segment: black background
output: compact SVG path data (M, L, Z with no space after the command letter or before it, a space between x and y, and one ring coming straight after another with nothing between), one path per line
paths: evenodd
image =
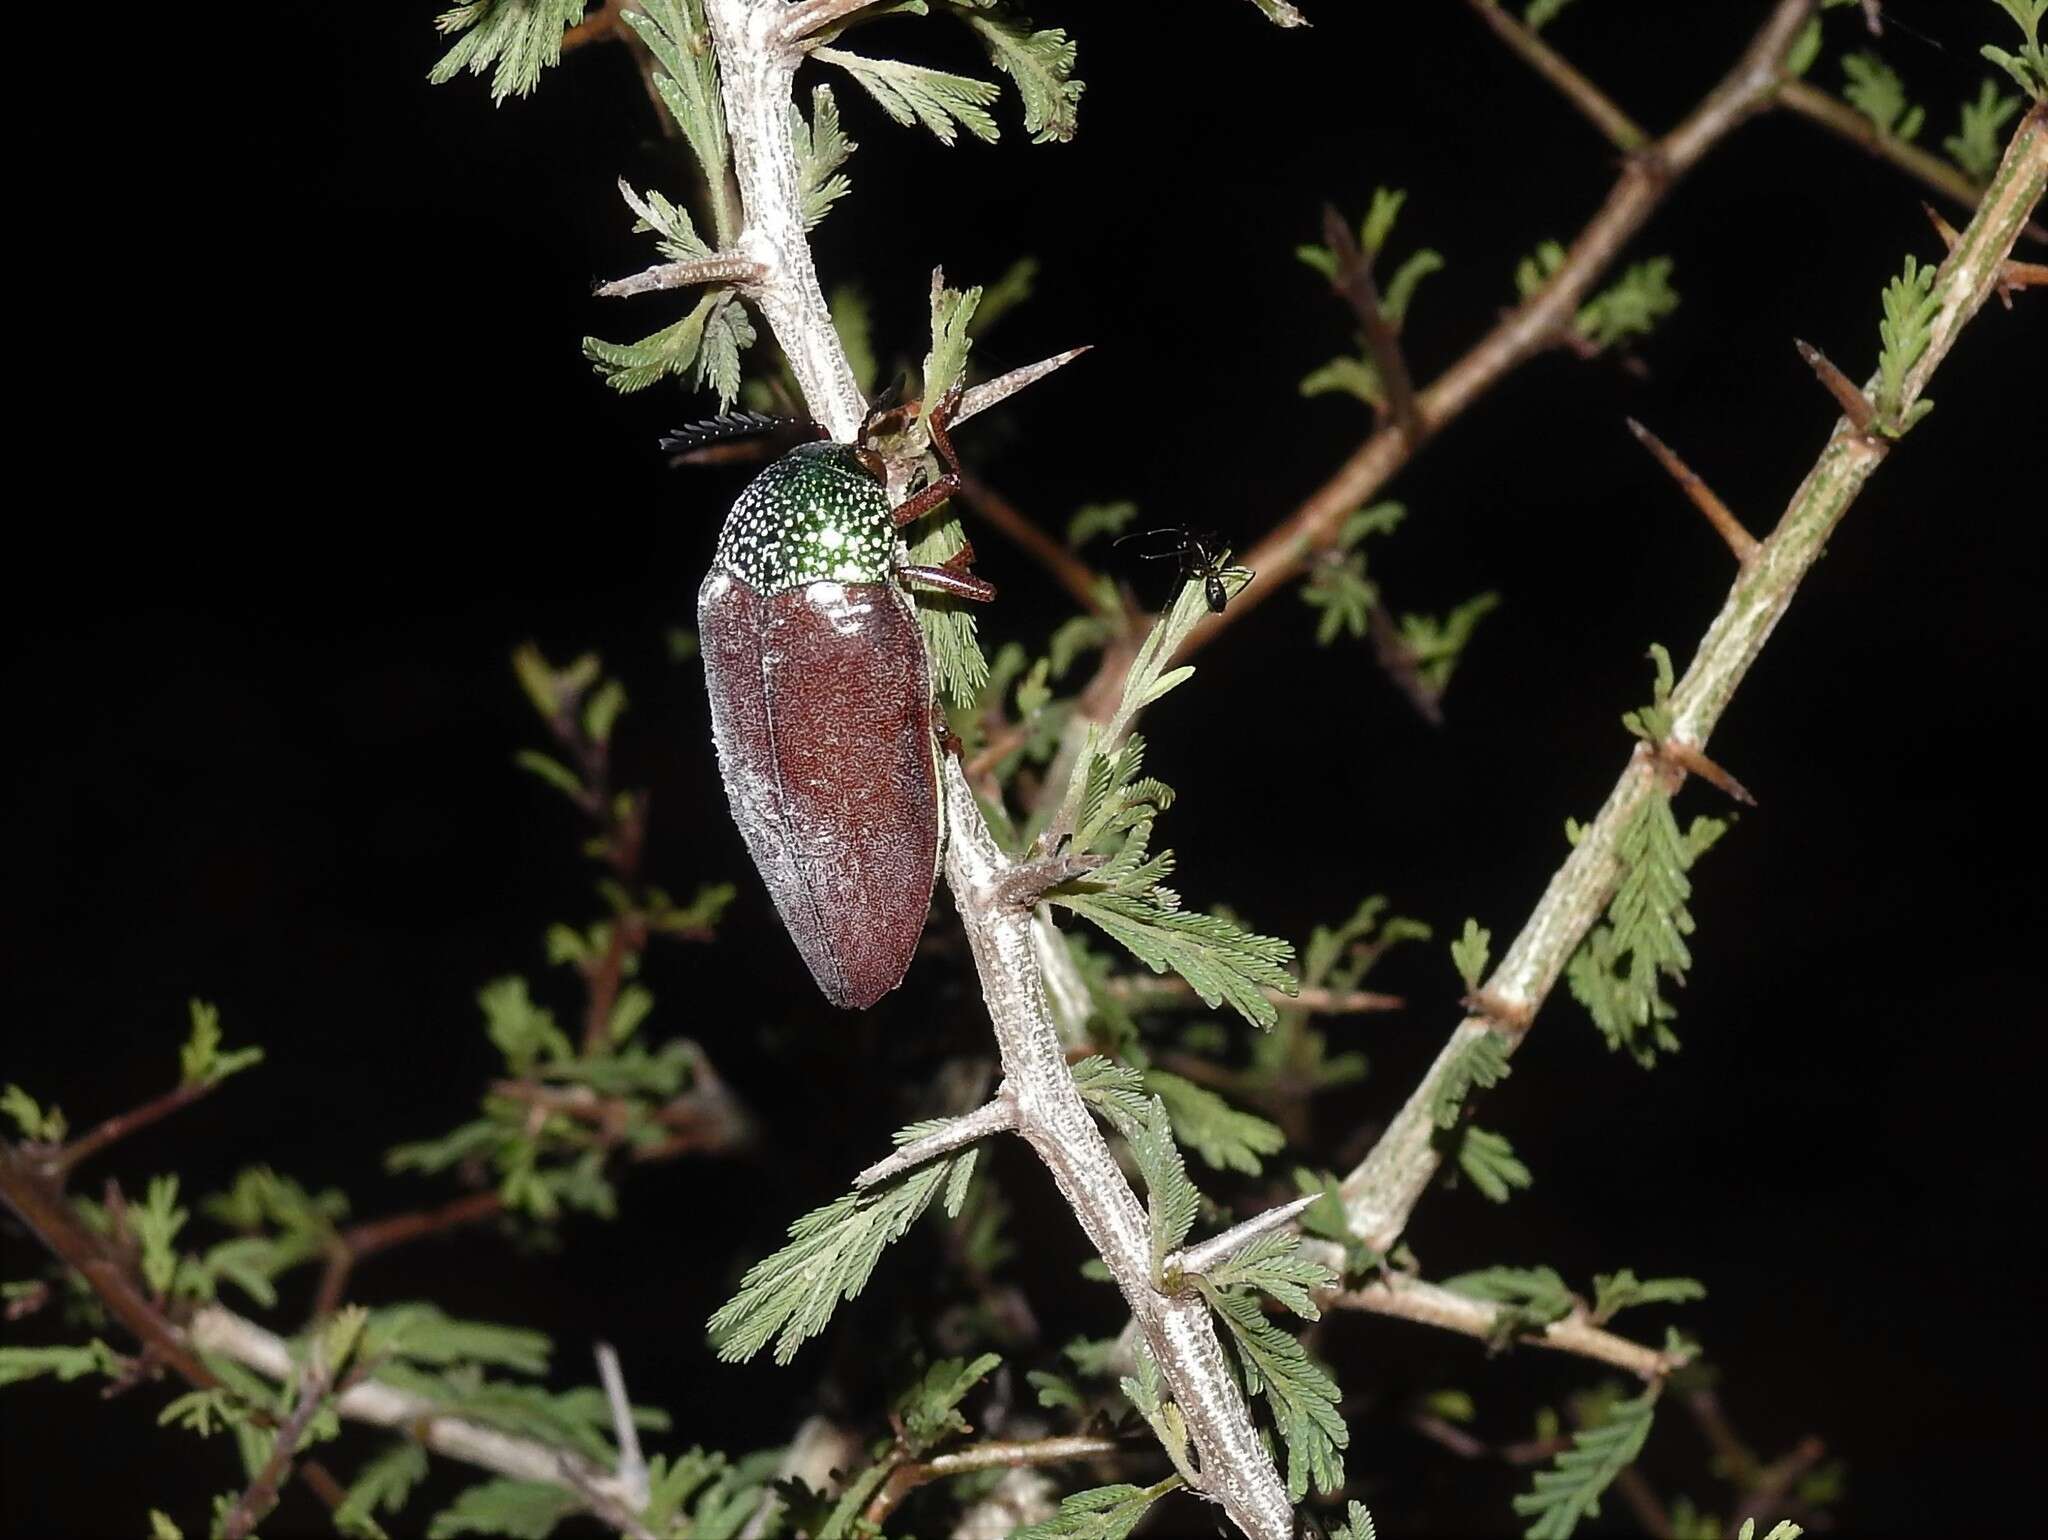
M865 1410L897 1371L929 1237L890 1253L869 1296L791 1368L716 1366L700 1322L791 1217L843 1190L946 1056L975 1050L984 1029L947 905L908 987L863 1019L830 1013L797 971L719 798L697 671L665 661L741 472L670 472L655 435L702 405L667 387L620 399L577 356L579 335L639 336L681 313L672 299L597 303L588 284L646 261L612 180L679 185L623 50L594 48L496 112L476 81L429 89L430 9L287 6L193 22L176 64L126 40L92 62L41 34L26 49L64 88L26 141L19 187L51 271L21 294L16 357L43 377L10 538L5 850L6 1076L90 1123L167 1085L188 994L220 1002L231 1042L261 1041L272 1062L85 1172L88 1183L176 1168L195 1193L260 1160L384 1214L446 1190L377 1173L380 1149L460 1122L494 1065L472 999L487 978L523 970L567 1013L575 995L539 958L543 926L591 912L569 810L507 761L535 728L504 664L516 641L601 652L635 692L620 744L625 778L654 790L651 876L675 890L732 878L741 892L717 946L656 952L657 1028L696 1036L768 1123L776 1157L638 1171L617 1224L572 1221L555 1257L468 1232L364 1265L358 1292L551 1329L571 1379L593 1334L620 1344L636 1397L675 1412L670 1446L758 1447L785 1439L829 1366ZM1431 1195L1409 1236L1433 1276L1499 1261L1701 1275L1712 1295L1684 1318L1708 1343L1737 1423L1767 1453L1815 1432L1850 1466L1843 1524L1859 1532L2013 1531L2039 1498L2034 720L2042 433L2039 299L1973 325L1932 387L1940 407L1870 484L1712 744L1763 801L1697 869L1695 973L1678 999L1684 1052L1651 1075L1606 1052L1578 1006L1560 997L1485 1112L1535 1169L1536 1187L1499 1209L1462 1190ZM1913 185L1800 121L1775 116L1741 128L1670 198L1633 254L1673 253L1683 306L1644 350L1651 378L1546 355L1490 393L1393 484L1412 517L1373 561L1397 607L1441 610L1480 588L1501 591L1432 731L1349 644L1316 651L1309 612L1279 596L1201 658L1202 677L1147 721L1187 894L1295 938L1377 890L1439 930L1375 976L1413 1008L1333 1026L1374 1065L1363 1087L1321 1103L1313 1158L1333 1164L1391 1112L1456 1015L1443 939L1469 914L1509 936L1628 753L1617 714L1647 698L1649 641L1685 660L1731 578L1727 554L1620 427L1625 411L1657 428L1760 530L1811 464L1834 415L1790 345L1804 335L1859 377L1874 360L1879 289L1907 252L1938 255ZM1509 300L1515 258L1579 228L1611 185L1613 152L1456 5L1276 32L1240 3L1038 10L1078 34L1087 93L1076 144L1030 147L1006 101L1004 143L939 148L840 84L856 191L817 234L820 271L867 286L885 353L921 353L927 272L984 282L1025 251L1044 263L1039 293L976 353L990 367L1092 341L1093 356L962 435L972 466L1051 526L1089 500L1139 498L1149 522L1213 525L1248 543L1316 485L1366 427L1356 402L1299 399L1297 378L1349 344L1346 316L1292 253L1330 197L1355 214L1378 182L1412 189L1394 246L1441 249L1407 335L1421 377L1447 366ZM1503 1530L1514 1473L1460 1464L1399 1427L1403 1397L1449 1383L1474 1391L1488 1436L1520 1437L1531 1402L1593 1381L1592 1367L1357 1318L1323 1339L1353 1400L1350 1468L1391 1532ZM152 1503L203 1530L204 1493L236 1484L231 1448L154 1431L155 1390L104 1408L84 1386L36 1385L3 1398L6 1533L137 1534ZM1648 125L1669 125L1737 55L1764 6L1582 6L1552 35ZM2003 21L1989 5L1899 4L1886 50L1944 135ZM1111 1329L1115 1302L1070 1278L1084 1247L1026 1160L1004 1152L1029 1282L1053 1332ZM991 535L980 568L1004 589L984 634L1040 640L1065 611L1040 573ZM1690 1422L1673 1412L1652 1441L1650 1474L1725 1510ZM265 1534L318 1532L318 1510L296 1489ZM896 24L911 54L947 58L935 25ZM6 1275L37 1262L6 1226ZM1680 812L1724 810L1695 785Z

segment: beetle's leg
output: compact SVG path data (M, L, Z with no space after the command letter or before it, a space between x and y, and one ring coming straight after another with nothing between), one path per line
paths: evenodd
M932 445L949 473L957 480L961 472L961 465L951 442L948 430L952 416L964 394L964 383L956 382L930 413L927 426Z
M927 515L949 500L959 491L960 479L956 473L950 471L906 499L902 504L891 510L892 523L899 528Z
M907 583L918 583L973 602L988 602L996 596L996 587L968 571L975 556L971 543L965 543L958 552L938 565L905 564L896 568L897 575Z

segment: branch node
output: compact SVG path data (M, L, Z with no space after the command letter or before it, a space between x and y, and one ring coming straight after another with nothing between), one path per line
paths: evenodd
M863 1189L890 1180L938 1156L963 1147L995 1133L1011 1131L1019 1127L1019 1113L1014 1097L1006 1085L984 1106L957 1119L929 1135L904 1145L891 1155L867 1167L853 1178L855 1187Z
M1029 910L1048 890L1100 868L1108 858L1098 854L1063 853L1026 860L1012 866L997 879L991 890L995 903Z
M1534 1011L1531 1006L1508 1001L1487 989L1478 989L1460 996L1458 1004L1472 1016L1482 1019L1488 1026L1515 1037L1523 1035L1533 1023Z
M1653 745L1653 751L1660 759L1685 772L1696 775L1712 784L1738 803L1754 807L1758 800L1740 781L1695 746L1675 738Z

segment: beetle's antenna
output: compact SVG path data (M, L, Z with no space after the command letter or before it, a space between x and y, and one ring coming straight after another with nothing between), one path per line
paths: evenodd
M789 439L819 435L819 427L807 419L743 410L686 424L662 436L658 446L675 457L672 463L686 464L716 463L731 459L765 458L770 446L745 444L745 440L771 437Z

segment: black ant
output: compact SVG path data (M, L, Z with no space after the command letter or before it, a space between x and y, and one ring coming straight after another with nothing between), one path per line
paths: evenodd
M1226 608L1231 593L1224 583L1225 576L1241 576L1248 580L1253 574L1244 569L1227 565L1231 553L1214 531L1197 531L1178 526L1168 526L1121 536L1114 544L1121 545L1133 540L1162 536L1177 537L1172 550L1136 553L1143 559L1178 559L1182 582L1202 580L1209 610L1220 615Z

